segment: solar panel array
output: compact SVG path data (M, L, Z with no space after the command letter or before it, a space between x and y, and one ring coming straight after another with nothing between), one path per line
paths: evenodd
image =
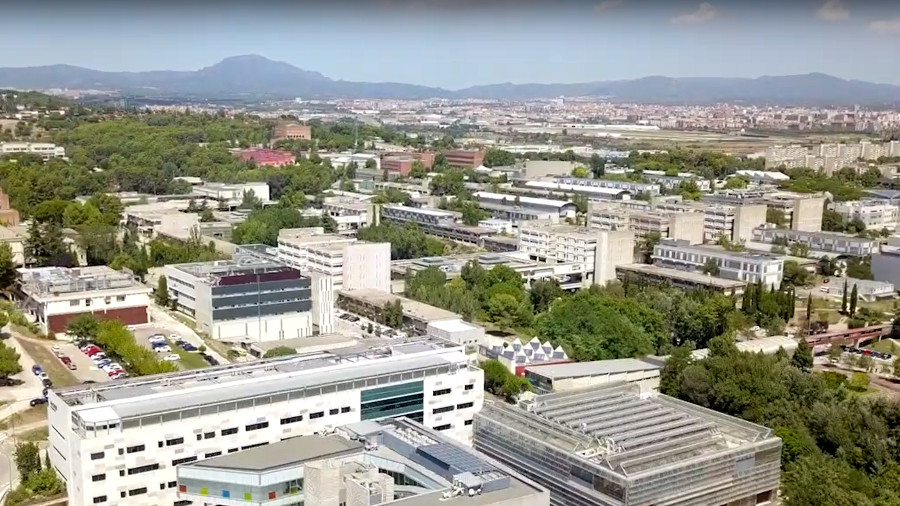
M448 466L454 468L461 473L468 472L476 475L497 469L480 458L467 452L452 444L446 443L438 443L432 445L422 446L417 449L418 452L434 461L443 463Z

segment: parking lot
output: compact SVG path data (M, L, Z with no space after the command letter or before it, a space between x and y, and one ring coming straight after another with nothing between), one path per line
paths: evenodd
M73 375L81 381L92 381L96 382L109 381L107 373L98 368L87 355L77 348L76 344L63 341L57 341L52 346L58 346L61 354L70 358L76 369L70 371Z
M146 325L134 329L134 335L137 343L149 349L154 349L149 341L150 337L156 335L163 335L167 340L167 344L172 351L157 353L160 359L168 355L178 355L179 359L176 363L182 370L203 368L210 365L204 360L202 354L198 351L186 351L175 344L173 336L177 336L177 338L185 338L172 333L161 327L152 325Z

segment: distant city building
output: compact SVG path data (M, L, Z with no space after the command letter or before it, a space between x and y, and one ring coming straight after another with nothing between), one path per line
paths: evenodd
M5 142L0 144L0 155L9 155L19 153L35 154L46 160L53 158L66 158L65 148L51 143L14 142Z
M808 247L811 251L858 256L867 256L879 251L878 241L872 239L845 234L830 232L807 232L792 230L780 229L770 225L753 229L753 241L772 244L779 240L785 241L789 244L799 244Z
M32 317L45 333L64 333L69 322L83 314L92 314L100 320L118 320L127 325L145 324L149 322L148 308L152 289L136 281L131 274L113 270L105 265L79 268L47 267L30 269L19 269L20 280L19 289L21 293L25 312Z
M495 217L511 220L515 223L533 220L558 220L562 218L574 218L578 207L570 201L566 200L549 199L497 193L482 191L478 191L473 194L480 207Z
M483 164L484 158L484 152L479 150L451 150L443 153L447 164L452 167L469 168L473 169Z
M233 260L168 265L164 268L169 294L175 308L195 319L198 329L214 339L231 342L257 342L297 338L313 335L311 292L310 279L301 275L300 271L294 269L276 259L274 249L259 245L237 247Z
M585 275L584 282L603 285L615 279L615 266L633 262L634 234L630 231L602 231L567 225L556 225L544 223L534 223L521 226L519 233L519 251L538 261L549 263L562 262L576 262L582 264Z
M878 231L885 229L891 231L895 230L900 219L900 206L885 200L868 199L855 201L833 202L828 205L829 209L840 214L845 221L860 220L865 224L866 228Z
M260 166L283 166L295 164L296 157L292 152L260 148L241 150L237 153L238 158L244 161L251 161Z
M894 140L880 143L875 143L868 141L861 141L856 144L843 144L825 143L817 145L810 149L797 145L784 146L780 145L770 146L766 151L766 168L778 168L782 166L789 168L806 167L823 171L828 174L845 167L853 167L857 165L860 159L869 161L884 157L893 157L900 156L900 141Z
M622 386L540 395L514 406L498 403L487 404L475 417L475 449L502 462L550 490L552 504L565 506L584 505L612 506L669 505L691 506L768 504L777 501L780 476L781 441L770 429L658 394L640 395L637 385ZM580 367L573 366L544 366L553 368Z
M274 143L280 140L312 140L311 127L307 125L303 125L295 123L276 124L273 132L272 141Z

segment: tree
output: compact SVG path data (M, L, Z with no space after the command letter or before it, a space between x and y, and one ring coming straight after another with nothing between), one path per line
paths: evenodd
M490 148L485 151L482 164L487 167L509 166L515 164L515 156L513 153L503 150L494 148Z
M212 222L216 220L211 209L207 208L200 211L199 222L205 223Z
M571 175L576 178L587 178L588 174L588 170L584 167L578 166L573 169Z
M156 289L154 293L155 302L159 305L163 307L168 307L170 302L170 298L168 288L167 278L165 275L161 275L158 279Z
M598 153L593 153L590 158L590 168L594 178L599 178L605 175L605 166L606 160L600 157Z
M16 445L14 457L18 471L22 480L26 480L33 474L40 472L41 468L40 450L37 444L33 442L21 442Z
M843 232L847 229L842 215L836 211L825 209L822 216L822 230L832 232Z
M715 259L711 258L706 261L703 271L704 273L714 277L719 275L720 269L718 263Z
M391 328L398 329L403 326L403 309L401 301L398 299L394 301L386 303L384 307L381 315L383 323Z
M813 300L813 296L810 294L807 299L806 312L806 319L808 323L811 322L812 316Z
M91 341L95 339L99 330L99 322L93 314L89 313L83 313L70 320L66 328L67 334L71 335L78 340L84 340ZM164 276L159 279L165 279Z
M466 202L462 208L462 220L465 225L472 226L476 226L479 222L487 217L487 214L473 202Z
M496 325L503 331L509 330L516 326L520 319L520 303L514 296L503 293L492 295L488 301L488 305L486 313L487 320Z
M892 373L895 378L900 378L900 357L896 357L893 362Z
M690 366L693 362L692 350L690 346L686 345L675 347L667 359L661 372L660 381L660 392L667 395L676 396L678 395L680 377L686 368Z
M787 225L787 221L784 213L772 207L768 207L766 210L766 222L773 224L778 228L783 228Z
M530 382L525 378L517 376L509 371L502 363L496 360L488 360L480 363L480 366L484 372L484 389L493 394L501 397L508 402L514 402L518 395L523 392L531 390Z
M849 308L849 314L852 318L855 315L857 307L858 299L858 291L856 283L854 283L851 293L850 297Z
M295 355L297 353L295 349L285 346L279 346L268 350L265 354L263 358L271 358L275 357Z
M250 210L262 208L262 201L258 198L253 190L249 189L244 192L242 197L242 201L238 208L243 209L250 209Z
M845 278L843 285L841 304L841 314L847 314L848 304L848 283Z
M834 364L840 361L842 354L842 349L837 345L833 345L829 348L827 356L830 362Z
M809 282L810 274L806 269L802 267L794 260L785 260L783 268L783 280L787 283L796 286L804 286Z
M813 363L813 357L812 350L805 338L801 337L796 350L791 358L791 365L802 371L806 372L812 369Z
M542 279L534 281L529 292L530 299L535 313L540 313L546 311L552 302L558 298L562 297L564 293L556 279L550 278L548 279Z
M8 291L15 286L18 279L18 272L13 258L13 254L10 244L5 242L0 245L0 291Z
M422 161L420 160L414 160L411 165L411 168L409 174L410 178L422 178L427 175L427 171Z
M7 377L18 373L22 371L22 368L19 362L20 355L11 347L4 344L0 343L0 377L6 378Z
M374 158L371 158L366 160L365 164L365 168L368 169L376 169L377 167L377 163Z

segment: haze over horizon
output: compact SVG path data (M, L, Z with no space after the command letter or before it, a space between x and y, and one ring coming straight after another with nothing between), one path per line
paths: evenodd
M567 83L628 79L657 75L672 77L752 77L820 72L847 79L900 84L900 52L890 50L900 45L900 4L886 1L812 0L743 3L737 0L674 0L666 2L647 0L531 0L527 1L375 0L368 2L335 1L324 7L310 2L265 1L253 3L155 3L151 8L99 0L76 5L59 2L3 7L16 21L0 31L1 67L67 64L107 71L196 70L235 55L256 54L339 79L351 81L399 82L455 89L494 83Z

